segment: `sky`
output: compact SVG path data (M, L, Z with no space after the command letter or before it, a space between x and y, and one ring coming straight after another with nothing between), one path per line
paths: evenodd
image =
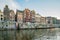
M0 0L0 10L3 10L4 6L7 5L9 6L9 8L15 11L16 9L23 10L26 8L29 8L31 10L35 10L36 12L37 13L38 13L43 16L47 16L58 17L56 18L60 19L60 0Z

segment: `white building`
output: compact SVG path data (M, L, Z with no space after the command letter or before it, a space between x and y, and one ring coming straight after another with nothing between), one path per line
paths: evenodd
M0 22L4 20L4 16L2 11L0 9Z
M40 19L41 15L37 14L35 14L35 21L36 23L40 23Z

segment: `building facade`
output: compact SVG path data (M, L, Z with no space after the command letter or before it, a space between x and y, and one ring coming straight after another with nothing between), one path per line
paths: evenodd
M4 21L4 16L2 11L0 9L0 21Z
M40 19L41 15L37 14L35 14L35 21L36 23L40 23Z
M57 19L56 22L56 24L60 24L60 19Z
M17 10L16 15L17 13L17 22L23 22L23 14L24 12L20 10Z
M34 23L35 23L35 11L33 9L31 12L31 22Z
M15 21L15 12L12 10L10 10L10 14L9 17L10 21Z
M6 6L5 4L5 7L3 11L4 16L4 20L7 21L9 20L9 15L10 11L7 4Z
M53 17L46 17L47 24L56 24L56 22L57 18Z
M46 24L46 18L45 17L41 17L40 20L40 24Z
M25 9L24 12L23 16L24 14L24 22L31 22L31 14L29 9Z

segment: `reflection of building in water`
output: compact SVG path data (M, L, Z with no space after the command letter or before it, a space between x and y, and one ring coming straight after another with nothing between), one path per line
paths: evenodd
M5 5L5 7L3 11L4 16L4 20L7 20L5 21L9 20L9 15L10 9L9 11L8 5Z
M2 11L0 9L0 21L4 20L4 16Z

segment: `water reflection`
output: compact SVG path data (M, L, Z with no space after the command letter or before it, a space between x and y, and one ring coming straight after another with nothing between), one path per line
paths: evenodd
M5 31L0 31L0 40L48 40L46 39L51 40L49 39L53 40L57 40L57 38L59 35L58 36L59 30L57 29L52 29L54 30L50 29L38 29L36 30L18 30L20 31L15 30L9 31L11 30Z

